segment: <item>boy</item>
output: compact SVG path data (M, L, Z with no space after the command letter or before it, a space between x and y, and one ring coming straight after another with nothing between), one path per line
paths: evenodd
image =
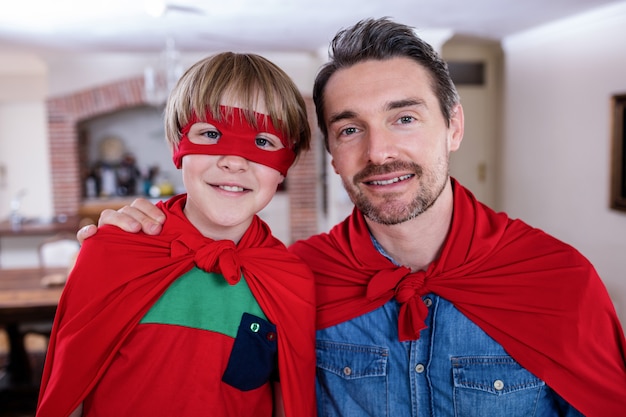
M128 234L114 227L107 227L83 246L58 308L43 375L37 416L230 416L315 416L314 285L311 271L276 239L256 214L268 204L299 153L309 147L310 135L304 101L290 78L276 66L258 55L223 53L196 63L183 75L169 97L165 112L165 132L176 166L181 169L187 193L158 204L167 217L161 237Z

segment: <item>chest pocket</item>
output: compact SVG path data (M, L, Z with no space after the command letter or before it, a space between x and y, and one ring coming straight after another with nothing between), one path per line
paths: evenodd
M277 337L275 325L263 319L248 313L243 313L242 317L227 366L222 378L223 382L243 391L247 391L258 388L268 382L273 378L277 378Z
M387 375L388 350L383 347L332 342L317 340L316 345L317 367L317 391L318 411L319 415L329 416L368 415L380 417L387 416L388 402Z
M544 382L519 365L515 360L508 356L499 356L477 357L455 357L451 358L454 387L454 401L456 414L466 417L496 416L517 417L527 417L535 415L535 408L545 386Z

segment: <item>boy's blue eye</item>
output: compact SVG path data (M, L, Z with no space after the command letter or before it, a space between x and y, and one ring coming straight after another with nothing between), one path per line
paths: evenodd
M203 135L210 139L219 139L220 135L221 136L219 132L215 131L206 131L208 132L204 132Z
M260 147L264 147L270 145L270 143L267 139L260 137L256 137L255 140L256 145Z
M259 136L255 137L255 145L260 149L268 151L273 151L281 149L283 146L279 139L273 136L267 138L264 134Z

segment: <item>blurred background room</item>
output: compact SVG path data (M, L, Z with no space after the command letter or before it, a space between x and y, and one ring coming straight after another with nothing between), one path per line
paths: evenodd
M452 156L451 174L487 204L542 229L579 249L595 266L607 286L623 324L626 320L626 142L624 115L626 87L626 1L602 0L389 0L382 2L355 0L158 0L55 0L0 1L0 417L10 404L30 414L33 390L46 346L45 318L50 318L71 259L49 272L42 263L41 244L53 238L73 236L80 225L96 222L102 209L122 207L140 196L157 201L185 191L165 143L162 121L163 104L173 82L191 64L204 56L227 50L258 53L275 62L293 78L308 102L314 147L291 170L284 186L261 215L286 244L329 229L350 213L352 206L332 168L317 126L311 95L315 73L327 59L328 45L335 32L363 18L387 16L411 26L440 52L448 64L464 105L466 131L461 149ZM32 369L21 390L6 391L11 382L10 351L23 348ZM1 271L19 271L17 277L28 271L35 299L18 305L19 292L7 292ZM14 347L6 329L24 336L23 346Z

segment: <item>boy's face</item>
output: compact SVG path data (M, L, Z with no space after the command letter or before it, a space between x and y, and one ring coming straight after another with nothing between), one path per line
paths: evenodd
M201 154L193 154L183 155L182 164L183 181L188 195L184 211L187 217L202 234L213 239L229 239L237 242L251 223L253 216L266 206L274 195L279 184L284 181L284 176L276 169L258 162L254 162L242 156ZM217 123L197 122L190 125L187 137L191 143L208 147L216 145L222 141L233 140L218 127ZM251 142L245 146L254 145L262 160L264 153L272 153L284 148L280 138L273 133L263 131L260 126L258 131L245 139Z

